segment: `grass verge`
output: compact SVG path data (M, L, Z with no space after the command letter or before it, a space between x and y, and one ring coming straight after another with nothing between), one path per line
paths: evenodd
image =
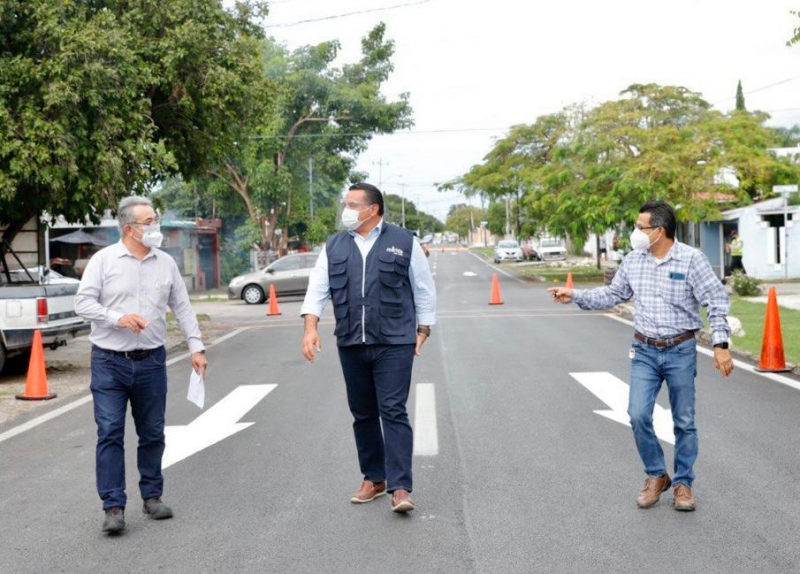
M731 310L729 315L739 319L746 334L742 337L731 337L731 343L737 349L749 353L757 360L760 356L762 348L766 310L766 304L748 301L735 295L731 297ZM800 362L800 311L779 307L783 345L786 362L796 365Z

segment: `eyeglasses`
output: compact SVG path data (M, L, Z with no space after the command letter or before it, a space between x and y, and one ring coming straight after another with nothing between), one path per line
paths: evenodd
M661 226L641 226L638 224L634 224L634 228L641 231L648 230L656 229Z
M146 220L141 222L132 222L131 225L142 225L146 226L156 224L160 224L160 218L158 217L154 217L156 218Z
M364 205L364 202L342 202L342 207L353 209L356 209L361 206ZM368 204L367 207L371 206L373 204Z

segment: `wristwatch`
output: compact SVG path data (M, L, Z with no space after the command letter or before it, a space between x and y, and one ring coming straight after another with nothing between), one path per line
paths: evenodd
M729 344L726 340L725 342L719 343L713 345L714 348L728 349L729 348Z
M418 334L423 334L427 337L430 337L431 333L431 327L429 326L418 326L417 331Z

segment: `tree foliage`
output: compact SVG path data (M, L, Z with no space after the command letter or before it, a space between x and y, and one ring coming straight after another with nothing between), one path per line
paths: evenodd
M591 233L598 234L634 221L641 203L659 198L678 206L678 216L684 221L714 217L726 206L744 204L768 194L775 183L797 181L798 166L767 151L779 142L775 131L764 125L769 116L738 109L726 115L714 110L699 94L682 87L635 84L623 91L618 99L602 103L591 109L572 105L558 113L537 118L533 124L512 127L508 136L498 141L482 163L442 188L455 187L467 194L483 194L494 200L487 215L493 232L497 232L505 210L500 198L512 197L517 233L524 236L545 232L570 237L579 244Z
M317 206L330 206L351 173L357 155L364 150L373 135L392 132L411 125L411 110L407 94L402 94L397 101L388 101L379 90L392 71L393 41L385 39L385 25L379 24L363 38L361 60L338 68L334 66L340 43L331 41L290 51L269 37L262 44L265 81L274 88L277 96L272 106L264 110L256 123L243 127L237 146L212 173L244 201L252 224L266 229L264 244L274 246L306 231L311 223L309 198ZM313 185L310 198L308 188L308 159L313 161Z
M232 135L231 127L258 102L252 90L261 80L257 41L261 34L255 22L267 9L257 0L237 2L233 10L224 9L221 1L167 0L95 0L91 1L7 0L0 3L0 219L9 226L5 237L12 236L23 223L43 210L64 215L69 220L83 220L85 216L96 217L128 193L145 191L154 182L178 171L188 178L204 170L228 148Z

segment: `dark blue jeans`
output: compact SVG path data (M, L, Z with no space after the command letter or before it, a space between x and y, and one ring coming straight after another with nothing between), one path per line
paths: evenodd
M412 492L412 471L413 435L406 408L409 393L415 345L361 345L338 347L340 359L346 384L349 407L354 418L353 426L361 472L366 480L377 482L387 481L387 489L390 493L400 488Z
M126 506L124 440L127 404L131 403L131 409L138 437L137 463L140 476L139 488L143 499L161 496L163 491L162 458L165 446L164 432L167 389L166 354L164 347L159 348L143 360L132 360L93 346L91 362L92 375L91 386L94 402L94 412L98 436L96 452L96 480L98 493L103 502L103 509Z

